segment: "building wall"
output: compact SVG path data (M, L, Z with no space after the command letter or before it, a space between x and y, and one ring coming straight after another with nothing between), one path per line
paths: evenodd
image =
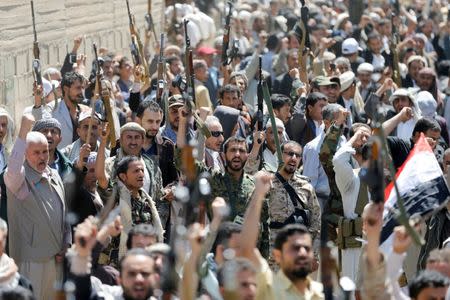
M90 73L90 67L93 56L92 43L96 43L98 48L104 47L112 51L117 51L129 56L129 49L130 39L126 0L34 0L35 19L37 35L40 48L40 55L42 71L51 66L60 68L68 51L72 49L74 37L80 35L85 36L78 53L88 55L86 75ZM30 1L22 0L0 0L0 105L5 105L18 123L25 107L32 104L32 94L33 76L32 72L33 48L33 33ZM146 0L129 0L131 12L135 15L135 19L143 39L145 21L144 17L147 12L148 4ZM158 36L164 20L164 0L152 0L152 13Z

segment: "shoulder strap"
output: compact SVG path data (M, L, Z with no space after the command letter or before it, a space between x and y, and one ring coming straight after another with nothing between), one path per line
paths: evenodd
M303 203L298 196L294 188L283 178L279 172L276 172L275 175L279 181L283 184L283 186L287 192L292 202L295 207L298 207L298 202L302 207L304 209L306 209Z
M363 212L365 206L368 202L369 201L368 196L368 188L367 184L360 180L360 185L359 192L355 208L355 213L359 216L361 216Z

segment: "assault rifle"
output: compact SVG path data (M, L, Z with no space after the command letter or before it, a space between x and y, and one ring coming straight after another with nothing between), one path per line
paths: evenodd
M228 59L228 52L230 37L230 32L231 26L230 26L232 11L232 6L233 8L232 2L228 2L229 8L228 15L227 15L225 24L223 37L222 52L221 58L222 60L222 65L226 66L230 64L231 62L232 61Z
M152 8L152 0L148 0L148 9L147 13L145 17L147 28L147 30L152 32L156 43L157 40L157 37L153 20L151 12Z
M160 46L160 51L158 60L157 77L157 91L156 96L157 102L161 107L163 92L164 92L165 82L164 77L165 61L163 51L164 53L164 33L161 33Z
M186 73L187 91L184 96L189 113L189 114L193 116L195 120L197 126L204 136L207 138L211 136L211 134L209 130L204 123L200 118L195 112L195 105L196 101L195 92L195 76L193 68L193 54L190 43L190 39L187 30L187 25L190 20L184 19L185 42L186 48L185 52L186 66Z
M150 84L150 77L148 64L144 54L144 48L139 36L135 23L134 17L131 13L128 0L126 0L127 10L129 19L129 23L131 39L131 45L130 45L132 57L134 65L142 65L144 71L142 75L142 81L146 84Z
M34 39L33 46L33 50L34 58L32 64L33 71L35 82L37 85L43 87L42 75L41 74L40 52L39 45L37 39L37 34L35 25L35 21L34 6L33 0L30 1L31 5L32 20L33 30ZM43 105L45 104L45 100L43 94L41 97L41 104Z
M397 47L399 39L398 31L395 25L394 24L394 20L395 14L391 14L392 30L392 38L390 41L390 50L392 57L392 65L393 73L392 77L394 81L398 88L401 88L402 83L401 80L399 61L399 57L397 49Z

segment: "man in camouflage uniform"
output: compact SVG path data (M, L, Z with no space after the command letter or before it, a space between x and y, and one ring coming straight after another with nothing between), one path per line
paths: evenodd
M118 181L114 182L111 188L99 190L102 198L108 201L116 201L120 208L120 214L123 227L122 231L119 236L113 238L108 246L99 256L98 263L101 265L109 265L117 268L119 260L127 252L127 245L128 233L134 225L143 224L149 224L153 226L156 232L157 242L163 242L163 229L159 215L155 203L143 188L144 184L144 164L140 158L136 156L126 156L117 163L117 169L116 169ZM117 199L109 199L114 196Z
M224 150L225 172L221 173L212 171L210 183L211 187L211 199L218 197L223 197L230 208L229 220L242 224L244 215L254 189L254 182L252 177L244 172L244 167L248 157L248 146L244 138L237 137L230 137L223 145ZM267 201L265 201L261 218L262 232L260 240L260 249L263 255L267 258L269 251L268 206ZM177 148L175 158L177 168L181 170L182 166L181 155L181 150L185 145L185 129L186 119L180 108L180 124L177 136ZM196 161L197 175L205 171L209 171L203 163ZM211 211L210 206L208 202L208 212Z
M122 126L120 130L120 147L117 152L116 156L105 158L105 149L107 141L107 132L102 133L101 146L100 144L96 164L98 183L99 187L106 189L111 186L113 182L117 181L117 167L122 158L129 156L137 156L145 166L144 171L143 188L155 203L164 228L165 228L169 217L169 202L164 200L161 171L155 161L147 156L142 154L142 147L144 142L145 130L138 123L130 122Z
M313 242L315 257L318 258L320 237L321 219L321 212L319 203L314 190L307 177L300 175L297 171L301 161L301 156L302 148L296 141L289 141L281 144L283 162L283 166L275 175L272 183L273 187L270 192L269 197L270 236L270 245L272 250L274 244L275 238L279 230L287 224L296 223L302 223L307 226L311 234ZM303 220L296 212L296 208L303 209L309 211L308 216L308 220ZM297 196L291 197L285 185L290 185Z
M344 131L343 123L335 121L328 129L320 149L319 158L323 168L328 178L330 190L330 195L324 205L324 209L322 217L322 221L327 223L328 232L327 232L328 240L335 241L337 237L336 230L338 226L339 218L344 215L341 195L335 181L335 174L332 161L343 135L343 129Z

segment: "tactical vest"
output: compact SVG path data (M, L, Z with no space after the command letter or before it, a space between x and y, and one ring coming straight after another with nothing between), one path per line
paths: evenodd
M368 187L364 182L360 181L360 186L357 201L355 208L355 213L359 216L354 219L349 219L344 217L340 217L338 223L337 245L339 249L356 248L360 248L363 244L356 238L362 238L362 215L365 205L369 202L368 195Z

